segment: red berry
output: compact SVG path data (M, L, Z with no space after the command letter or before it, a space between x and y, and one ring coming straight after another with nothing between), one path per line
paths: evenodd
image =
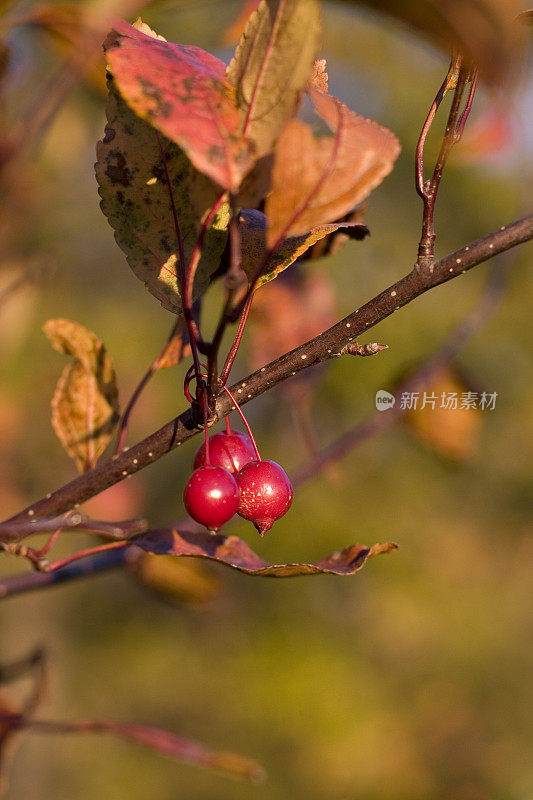
M209 449L210 461L212 465L222 467L234 475L246 464L255 459L256 455L249 434L239 431L231 431L231 433L223 432L217 433L209 439ZM205 456L205 443L197 450L193 464L195 469L204 466Z
M239 490L235 478L226 470L217 466L207 466L194 470L184 490L184 504L191 517L211 530L217 531L223 524L231 519L238 510L239 502Z
M289 509L293 499L292 487L289 479L282 467L274 461L255 461L249 463L242 468L236 477L240 493L240 499L238 514L246 519L252 521L261 535L268 531L276 520L283 516Z

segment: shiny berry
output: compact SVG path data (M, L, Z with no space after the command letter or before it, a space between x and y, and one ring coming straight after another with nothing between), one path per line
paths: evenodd
M194 470L184 490L184 504L191 517L211 530L216 531L225 523L231 519L238 510L239 500L239 490L234 477L226 470L217 466L207 466Z
M246 464L257 458L250 438L247 433L239 431L231 431L231 433L223 432L217 433L209 439L209 452L211 465L222 467L234 475ZM205 456L205 443L197 450L194 460L194 469L204 466Z
M261 536L270 529L275 521L284 515L290 507L293 496L292 487L289 479L282 467L274 461L259 461L255 460L244 466L236 476L240 494L240 500L238 510L239 515L253 522Z

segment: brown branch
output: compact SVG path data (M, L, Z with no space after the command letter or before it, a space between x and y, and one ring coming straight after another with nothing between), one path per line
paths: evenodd
M120 549L105 552L91 558L84 558L78 561L51 572L31 572L2 579L0 583L0 600L5 597L59 584L76 579L93 575L119 568L139 557L138 548L125 547Z
M338 356L345 346L405 305L435 286L450 280L498 254L533 238L533 214L498 229L422 269L415 269L338 323L323 333L260 369L232 387L232 391L241 405L253 399L306 368ZM145 439L106 463L102 463L11 518L15 520L25 519L30 515L38 517L64 513L157 460L202 430L202 421L194 410L190 408ZM226 415L233 408L230 399L223 393L217 400L211 424Z

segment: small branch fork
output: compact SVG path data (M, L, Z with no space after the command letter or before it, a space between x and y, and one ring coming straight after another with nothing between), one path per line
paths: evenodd
M415 167L415 177L416 189L424 204L421 238L418 249L417 268L431 270L434 262L435 231L434 226L434 213L436 200L444 168L452 147L460 141L471 108L477 83L477 71L464 65L462 54L454 54L447 74L433 102L421 132L416 150ZM424 149L427 136L439 107L446 94L453 88L454 92L452 102L440 151L431 178L424 180ZM468 95L463 111L461 112L463 97L468 86Z

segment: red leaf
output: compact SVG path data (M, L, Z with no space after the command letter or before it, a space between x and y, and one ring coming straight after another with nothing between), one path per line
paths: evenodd
M244 175L254 163L250 143L239 135L241 120L234 102L234 89L225 78L226 65L214 56L194 46L183 46L156 39L121 21L116 24L104 44L108 62L121 95L134 112L184 149L195 167L226 189L236 191Z
M144 550L155 554L196 557L211 559L245 573L252 575L276 577L289 577L325 573L340 575L350 575L359 570L370 556L394 550L397 546L390 543L382 543L369 547L361 545L353 545L316 562L308 563L270 564L257 555L244 541L234 536L226 537L219 534L180 532L172 528L148 531L131 541Z

